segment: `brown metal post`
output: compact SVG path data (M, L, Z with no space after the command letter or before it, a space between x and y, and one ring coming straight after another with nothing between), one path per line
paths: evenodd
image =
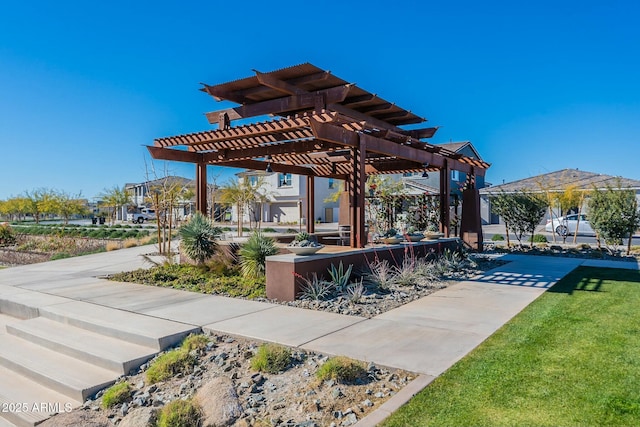
M307 190L307 197L306 214L307 218L306 229L307 233L315 233L315 221L314 217L315 207L315 195L314 176L306 176Z
M198 162L196 165L196 210L207 216L207 176L206 163L202 162Z
M461 236L464 242L472 248L480 252L483 250L483 240L482 223L480 211L480 201L479 192L475 186L476 177L472 170L469 181L468 188L463 189L463 199L461 225Z
M448 162L445 158L443 167L440 170L440 232L444 233L445 237L449 237L450 219L450 171Z
M365 172L365 166L366 148L363 140L360 140L359 146L351 149L353 174L351 184L349 188L350 214L350 246L353 248L360 248L364 247L366 240L364 218L364 210Z

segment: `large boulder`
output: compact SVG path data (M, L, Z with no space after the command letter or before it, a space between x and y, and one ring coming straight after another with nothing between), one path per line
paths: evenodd
M58 414L39 425L39 427L75 427L79 426L88 427L112 427L113 425L109 419L103 414L101 412L84 410L77 410L71 412Z
M217 377L212 379L199 388L195 396L195 401L201 406L203 413L203 426L221 427L226 426L232 426L234 423L243 413L241 405L232 380L226 377Z
M154 408L146 407L140 407L132 410L126 415L118 425L120 427L151 427L155 426L156 416L156 411Z

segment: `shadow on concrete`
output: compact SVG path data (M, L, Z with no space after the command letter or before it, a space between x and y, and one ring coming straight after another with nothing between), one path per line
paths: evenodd
M562 274L553 274L523 273L492 270L474 277L470 280L476 282L484 282L493 284L515 286L542 288L549 288L561 279Z

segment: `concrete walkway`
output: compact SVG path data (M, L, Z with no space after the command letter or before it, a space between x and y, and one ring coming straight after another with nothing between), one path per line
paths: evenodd
M153 247L138 247L104 253L0 270L0 312L7 312L9 307L46 313L48 318L71 316L75 319L103 318L122 319L123 334L134 333L126 316L137 316L132 321L152 335L175 334L199 328L209 331L279 343L334 355L343 355L390 367L404 369L421 374L417 381L358 425L373 425L468 353L560 279L580 265L621 268L639 268L636 263L533 256L505 255L503 259L511 262L471 280L460 282L440 291L371 319L295 308L281 305L221 297L127 283L108 282L99 277L112 273L131 270L150 265L138 255L153 251ZM16 319L0 313L0 338L5 332L5 325ZM35 317L27 313L24 318Z

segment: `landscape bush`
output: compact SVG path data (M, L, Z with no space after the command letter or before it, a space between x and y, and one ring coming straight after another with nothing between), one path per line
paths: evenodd
M317 379L321 381L334 380L343 383L351 383L355 382L359 379L364 379L367 375L366 369L363 363L344 356L337 356L329 359L322 365L319 368L316 373Z
M256 354L251 359L250 363L252 369L261 372L266 372L272 374L276 374L287 369L291 361L291 352L289 348L271 343L267 343L260 346Z
M0 225L0 246L7 245L11 245L15 243L16 239L15 233L9 225Z
M258 279L264 277L265 273L266 257L277 254L278 250L275 244L275 240L267 236L256 230L241 247L239 251L241 271L243 276L252 279Z
M196 361L195 357L188 351L181 347L180 348L174 349L162 354L152 361L146 373L147 381L151 384L166 380L180 373L187 373L195 365Z
M548 242L547 237L541 234L534 234L532 238L530 236L529 241L529 242L538 243L546 243Z
M125 403L131 396L132 387L128 382L119 382L108 388L104 393L102 397L102 406L104 409L108 409L118 404Z
M171 402L166 405L160 410L156 423L157 427L198 427L201 425L202 417L202 410L192 399L184 400L179 399Z
M189 221L179 228L178 233L182 239L181 243L181 247L184 253L198 264L203 264L205 260L211 257L216 252L218 244L215 240L217 234L219 234L219 230L213 224L210 219L205 216L200 212L196 212Z

